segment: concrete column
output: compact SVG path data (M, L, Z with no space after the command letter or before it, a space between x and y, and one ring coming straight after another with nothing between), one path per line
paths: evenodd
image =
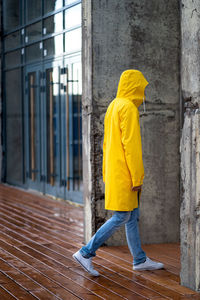
M181 170L183 189L183 197L181 205L181 215L180 213L181 221L181 284L195 290L200 291L200 186L199 182L200 178L200 110L196 110L196 111L188 109L185 115L184 125L182 134L181 145Z
M144 114L141 107L141 126L145 174L146 174L141 203L141 214L140 227L142 243L177 242L179 238L179 145L180 138L179 121L179 50L180 35L179 0L154 0L150 1L146 0L83 0L83 85L84 89L83 96L83 167L85 210L85 238L87 242L93 232L99 228L112 213L104 210L104 185L102 179L102 158L103 124L106 109L116 95L117 87L121 73L126 69L140 69L150 83L147 89L146 110ZM127 243L123 229L117 232L106 244L118 245Z
M200 12L200 1L182 0L181 25L182 48L181 71L182 104L185 104L186 112L183 121L184 125L183 126L181 144L181 168L182 186L183 190L180 216L181 216L181 284L195 290L200 291L200 112L199 108L200 102L200 47L199 43L200 33L200 24L199 20Z
M82 4L82 58L83 62L82 67L83 81L82 104L82 124L83 166L83 184L84 188L83 192L84 204L84 229L85 241L88 241L91 237L94 230L95 219L94 210L94 194L95 190L92 175L94 162L93 161L93 155L94 150L93 143L92 127L93 122L92 105L92 35L91 12L92 14L91 5L91 1L83 1Z

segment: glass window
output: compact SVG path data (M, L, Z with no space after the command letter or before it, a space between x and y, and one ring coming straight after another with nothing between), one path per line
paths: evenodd
M29 177L34 181L35 181L37 176L36 172L38 165L38 151L37 153L38 145L38 138L37 129L38 117L37 96L37 85L36 72L31 72L29 73L28 74L28 89L29 93L28 98L28 105L29 109L28 116L29 126L28 124L29 130L29 147L30 151L29 162Z
M58 55L62 53L63 53L63 35L59 35L52 38L48 39L44 41L44 56L47 56Z
M22 114L21 91L21 73L20 69L16 69L11 71L6 72L5 77L6 82L5 86L6 98L6 159L6 173L7 181L12 182L18 182L22 183L23 177L23 172L22 168L23 164L22 147L23 149L22 130Z
M77 62L79 63L74 63L73 66L73 93L78 95L82 95L82 75L81 62Z
M3 11L4 19L3 17L4 23L4 31L7 32L15 28L20 25L20 0L4 0L3 3Z
M27 20L28 22L32 20L41 16L42 12L42 1L40 0L33 0L35 1L26 0L26 6L27 10L26 12Z
M42 52L41 43L37 43L35 44L34 44L30 46L26 47L26 62L37 61L35 60L40 60L42 56Z
M52 34L63 30L63 12L62 12L45 19L44 20L44 26L43 33L46 34Z
M27 27L26 29L26 33L25 42L27 43L31 42L35 40L41 39L42 33L42 22L38 22L32 25Z
M75 2L77 2L77 0L65 0L65 5L69 5Z
M81 26L81 4L77 5L76 5L66 10L65 11L65 28L67 29L77 26Z
M8 52L5 56L5 64L6 68L15 67L13 66L20 65L21 63L21 51L19 50L15 51L13 51L9 53Z
M65 52L70 53L71 53L82 50L81 49L81 28L78 28L78 29L70 31L66 33L65 34Z
M4 41L5 43L5 50L7 50L15 48L19 46L20 44L20 31L16 31L18 32L15 32L5 37Z
M59 137L58 132L59 108L58 102L59 100L59 88L58 84L59 78L58 68L51 69L46 69L46 113L47 113L46 117L47 124L46 122L47 134L47 181L53 186L58 177L54 175L56 175L59 167L58 162L59 162L58 157L59 153L58 152Z
M44 0L44 14L48 13L48 12L56 10L62 8L62 0Z

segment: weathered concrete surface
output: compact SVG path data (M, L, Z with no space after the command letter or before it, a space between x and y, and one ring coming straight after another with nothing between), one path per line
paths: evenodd
M181 173L183 188L183 197L181 205L181 215L180 213L181 221L181 284L195 290L200 291L200 186L199 182L200 178L200 110L192 111L188 110L185 116L181 142Z
M87 196L86 202L89 212L89 224L91 220L90 232L94 232L112 213L104 211L104 186L102 180L102 157L103 123L105 113L108 105L115 96L119 78L122 71L129 68L141 70L150 83L146 93L147 97L146 105L147 113L141 115L141 120L144 161L146 177L142 197L140 230L143 243L175 242L179 240L179 142L180 138L179 129L179 39L180 35L179 26L179 1L172 0L168 1L128 0L110 0L92 1L84 0L83 7L91 7L90 19L84 14L83 18L85 25L83 31L91 30L92 39L89 50L87 42L83 46L83 65L85 70L90 73L90 88L86 87L88 81L83 78L85 89L83 97L83 114L86 114L83 126L83 134L90 134L89 143L85 140L83 147L85 148L84 161L89 160L89 165L84 167L84 177L91 176L91 186L85 178L84 188ZM122 229L115 234L108 242L108 244L125 244L125 236ZM91 116L87 116L86 104L89 105ZM86 233L86 241L91 236ZM90 61L88 64L88 56L90 56Z
M181 172L183 193L181 207L181 225L180 229L181 235L181 284L198 291L200 291L200 181L200 113L199 109L200 101L200 47L199 43L200 33L200 24L199 20L200 16L200 2L193 0L194 1L184 0L182 2L181 15L181 42L182 46L181 65L181 80L182 102L188 108L184 118L184 124L182 132L181 147Z
M181 78L182 94L184 102L187 101L191 101L194 105L197 101L200 105L200 86L199 82L200 78L200 45L199 41L200 37L200 1L196 0L191 1L189 0L182 0L181 19L181 43L182 47L181 64Z
M83 192L84 204L84 229L85 241L88 241L91 237L92 233L94 232L95 216L93 212L94 210L94 197L95 189L92 176L93 172L93 153L94 153L92 129L92 68L91 70L92 62L92 42L91 19L91 1L87 1L87 3L83 2L82 5L82 18L83 22L82 26L83 30L82 39L82 53L83 63L82 72L84 80L83 88L82 107L82 134L83 156L83 182L84 188Z

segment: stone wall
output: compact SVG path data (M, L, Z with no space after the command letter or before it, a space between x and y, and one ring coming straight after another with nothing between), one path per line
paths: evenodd
M187 109L184 118L184 124L182 132L181 147L181 165L182 189L183 191L181 205L181 224L180 228L181 236L181 284L200 292L200 181L200 109L199 111L200 103L200 46L199 42L200 36L200 25L199 21L200 13L200 2L196 0L191 1L187 0L183 0L181 4L181 42L182 46L181 53L181 78L182 104Z
M200 178L200 110L193 110L187 109L185 116L181 142L181 170L183 189L183 198L181 204L181 215L180 213L181 221L181 282L183 285L195 290L200 291L200 186L199 182Z
M104 185L102 181L102 158L103 122L106 109L115 96L120 75L125 69L138 69L142 71L150 84L146 91L146 113L141 112L141 127L145 170L146 174L142 196L140 230L143 243L177 242L179 238L179 141L180 137L179 122L179 44L180 34L179 1L172 0L168 1L128 0L121 1L117 0L95 0L91 1L83 0L83 82L84 86L83 99L83 137L86 133L83 143L84 179L84 195L86 207L85 219L86 241L112 213L104 210ZM108 244L125 244L125 237L123 229L115 234L108 242Z

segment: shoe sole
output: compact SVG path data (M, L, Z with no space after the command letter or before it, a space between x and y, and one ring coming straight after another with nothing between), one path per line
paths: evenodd
M151 267L147 268L133 269L135 271L139 271L152 270L157 270L164 269L164 266L157 268Z
M92 274L83 264L79 261L75 255L72 255L72 256L77 263L82 266L85 271L91 275L97 277L99 276L99 274L97 275Z

